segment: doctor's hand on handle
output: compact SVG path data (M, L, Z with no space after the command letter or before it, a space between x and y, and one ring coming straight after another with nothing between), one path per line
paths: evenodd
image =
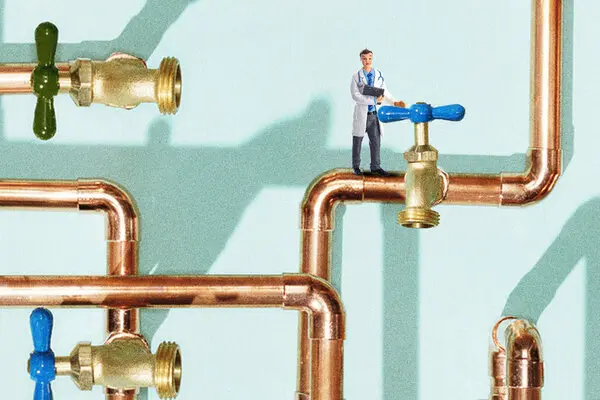
M396 107L400 107L403 108L405 107L405 103L402 101L397 101L392 104ZM383 100L384 100L384 96L381 96L377 97L377 103L378 105L382 104Z

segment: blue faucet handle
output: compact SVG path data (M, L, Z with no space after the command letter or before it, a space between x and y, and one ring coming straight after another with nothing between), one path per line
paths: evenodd
M420 123L429 122L437 119L441 119L451 121L459 121L463 119L465 112L464 107L458 104L447 105L443 106L435 107L425 103L413 104L410 108L403 108L391 106L384 106L379 108L378 113L379 120L384 123L393 122L409 119L414 123Z
M35 381L34 400L52 400L52 392L50 382L55 379L55 359L54 354L50 348L53 323L53 317L49 310L42 308L37 308L30 314L30 326L33 340L34 350L30 355L29 366L31 379Z

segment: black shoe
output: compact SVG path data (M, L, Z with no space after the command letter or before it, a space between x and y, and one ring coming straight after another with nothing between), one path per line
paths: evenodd
M354 167L353 166L353 170L356 175L363 175L363 173L360 168Z
M390 173L386 171L381 168L376 168L378 169L371 169L371 172L375 175L376 175L387 177L392 175Z

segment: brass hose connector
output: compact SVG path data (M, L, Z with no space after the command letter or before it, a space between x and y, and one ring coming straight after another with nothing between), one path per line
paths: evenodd
M86 342L79 343L67 357L55 357L56 375L69 375L81 390L91 390L94 385L101 385L112 389L129 390L147 387L154 387L161 399L175 399L180 387L182 371L180 350L178 345L172 342L162 342L154 356L151 352L147 343L141 336L133 334L119 334L112 337L102 346L94 346Z
M172 57L164 58L161 63L159 69L148 69L144 60L134 56L122 53L115 53L105 61L96 61L88 59L78 59L70 63L69 73L71 83L68 91L77 106L88 106L93 103L99 103L119 108L132 109L142 103L156 102L161 113L166 114L175 114L179 108L181 96L182 84L180 65L177 59Z
M544 381L544 369L541 340L539 332L531 322L513 317L505 317L496 323L492 335L495 345L490 352L490 373L491 383L490 400L541 400L541 391ZM514 320L505 330L506 347L501 345L497 337L497 331L500 324L507 320Z
M442 172L437 168L438 151L429 144L428 133L428 122L414 124L415 138L415 145L403 154L408 164L405 179L406 194L405 199L406 208L398 213L398 223L406 227L415 228L430 228L439 225L439 214L431 208L443 199L447 187L447 183Z

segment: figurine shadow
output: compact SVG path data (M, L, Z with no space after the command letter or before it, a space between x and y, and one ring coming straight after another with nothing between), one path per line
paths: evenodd
M520 281L510 294L503 310L503 315L513 315L529 319L533 322L537 322L543 312L552 301L558 289L573 270L580 260L584 259L586 271L585 304L585 346L584 355L585 361L584 400L596 400L600 391L600 366L597 361L600 356L600 315L597 311L600 307L600 247L598 243L600 236L600 198L593 198L579 207L566 223L560 233L535 265Z
M0 144L3 150L0 176L8 178L39 179L74 179L82 177L102 177L123 185L136 199L141 215L140 274L168 275L208 273L236 228L243 212L262 189L268 186L307 187L314 177L329 169L350 164L350 150L328 149L326 141L331 125L332 106L327 100L315 98L300 116L277 121L261 130L252 141L235 148L218 148L214 147L180 148L168 146L171 128L164 116L155 118L148 132L148 146L126 147L115 145L56 145L9 142L4 137L4 114L0 111ZM419 322L418 263L419 231L401 228L395 223L396 205L382 205L380 209L384 241L383 274L383 308L384 322L383 353L384 400L418 400L418 326ZM171 1L166 8L160 0L148 0L139 14L132 18L118 38L108 41L94 41L60 45L56 59L63 60L85 57L101 59L116 51L128 52L145 59L150 57L166 31L193 1ZM509 157L470 156L458 155L440 157L440 165L450 172L490 172L523 170L524 155L517 154ZM565 169L572 157L572 82L569 72L563 83L563 138L565 145ZM336 230L334 234L332 275L335 287L341 288L344 205L337 210ZM0 62L22 62L35 60L34 44L6 44L0 36ZM168 315L168 310L142 310L142 331L150 341ZM387 168L403 170L405 165L391 165L385 160L401 160L396 153L383 148L382 157ZM566 42L564 70L572 73L572 42ZM565 29L572 33L572 5L565 4ZM3 17L4 2L0 0L0 18ZM147 399L147 391L143 389L139 399ZM588 379L589 389L599 385ZM560 259L560 254L553 255L551 259Z

